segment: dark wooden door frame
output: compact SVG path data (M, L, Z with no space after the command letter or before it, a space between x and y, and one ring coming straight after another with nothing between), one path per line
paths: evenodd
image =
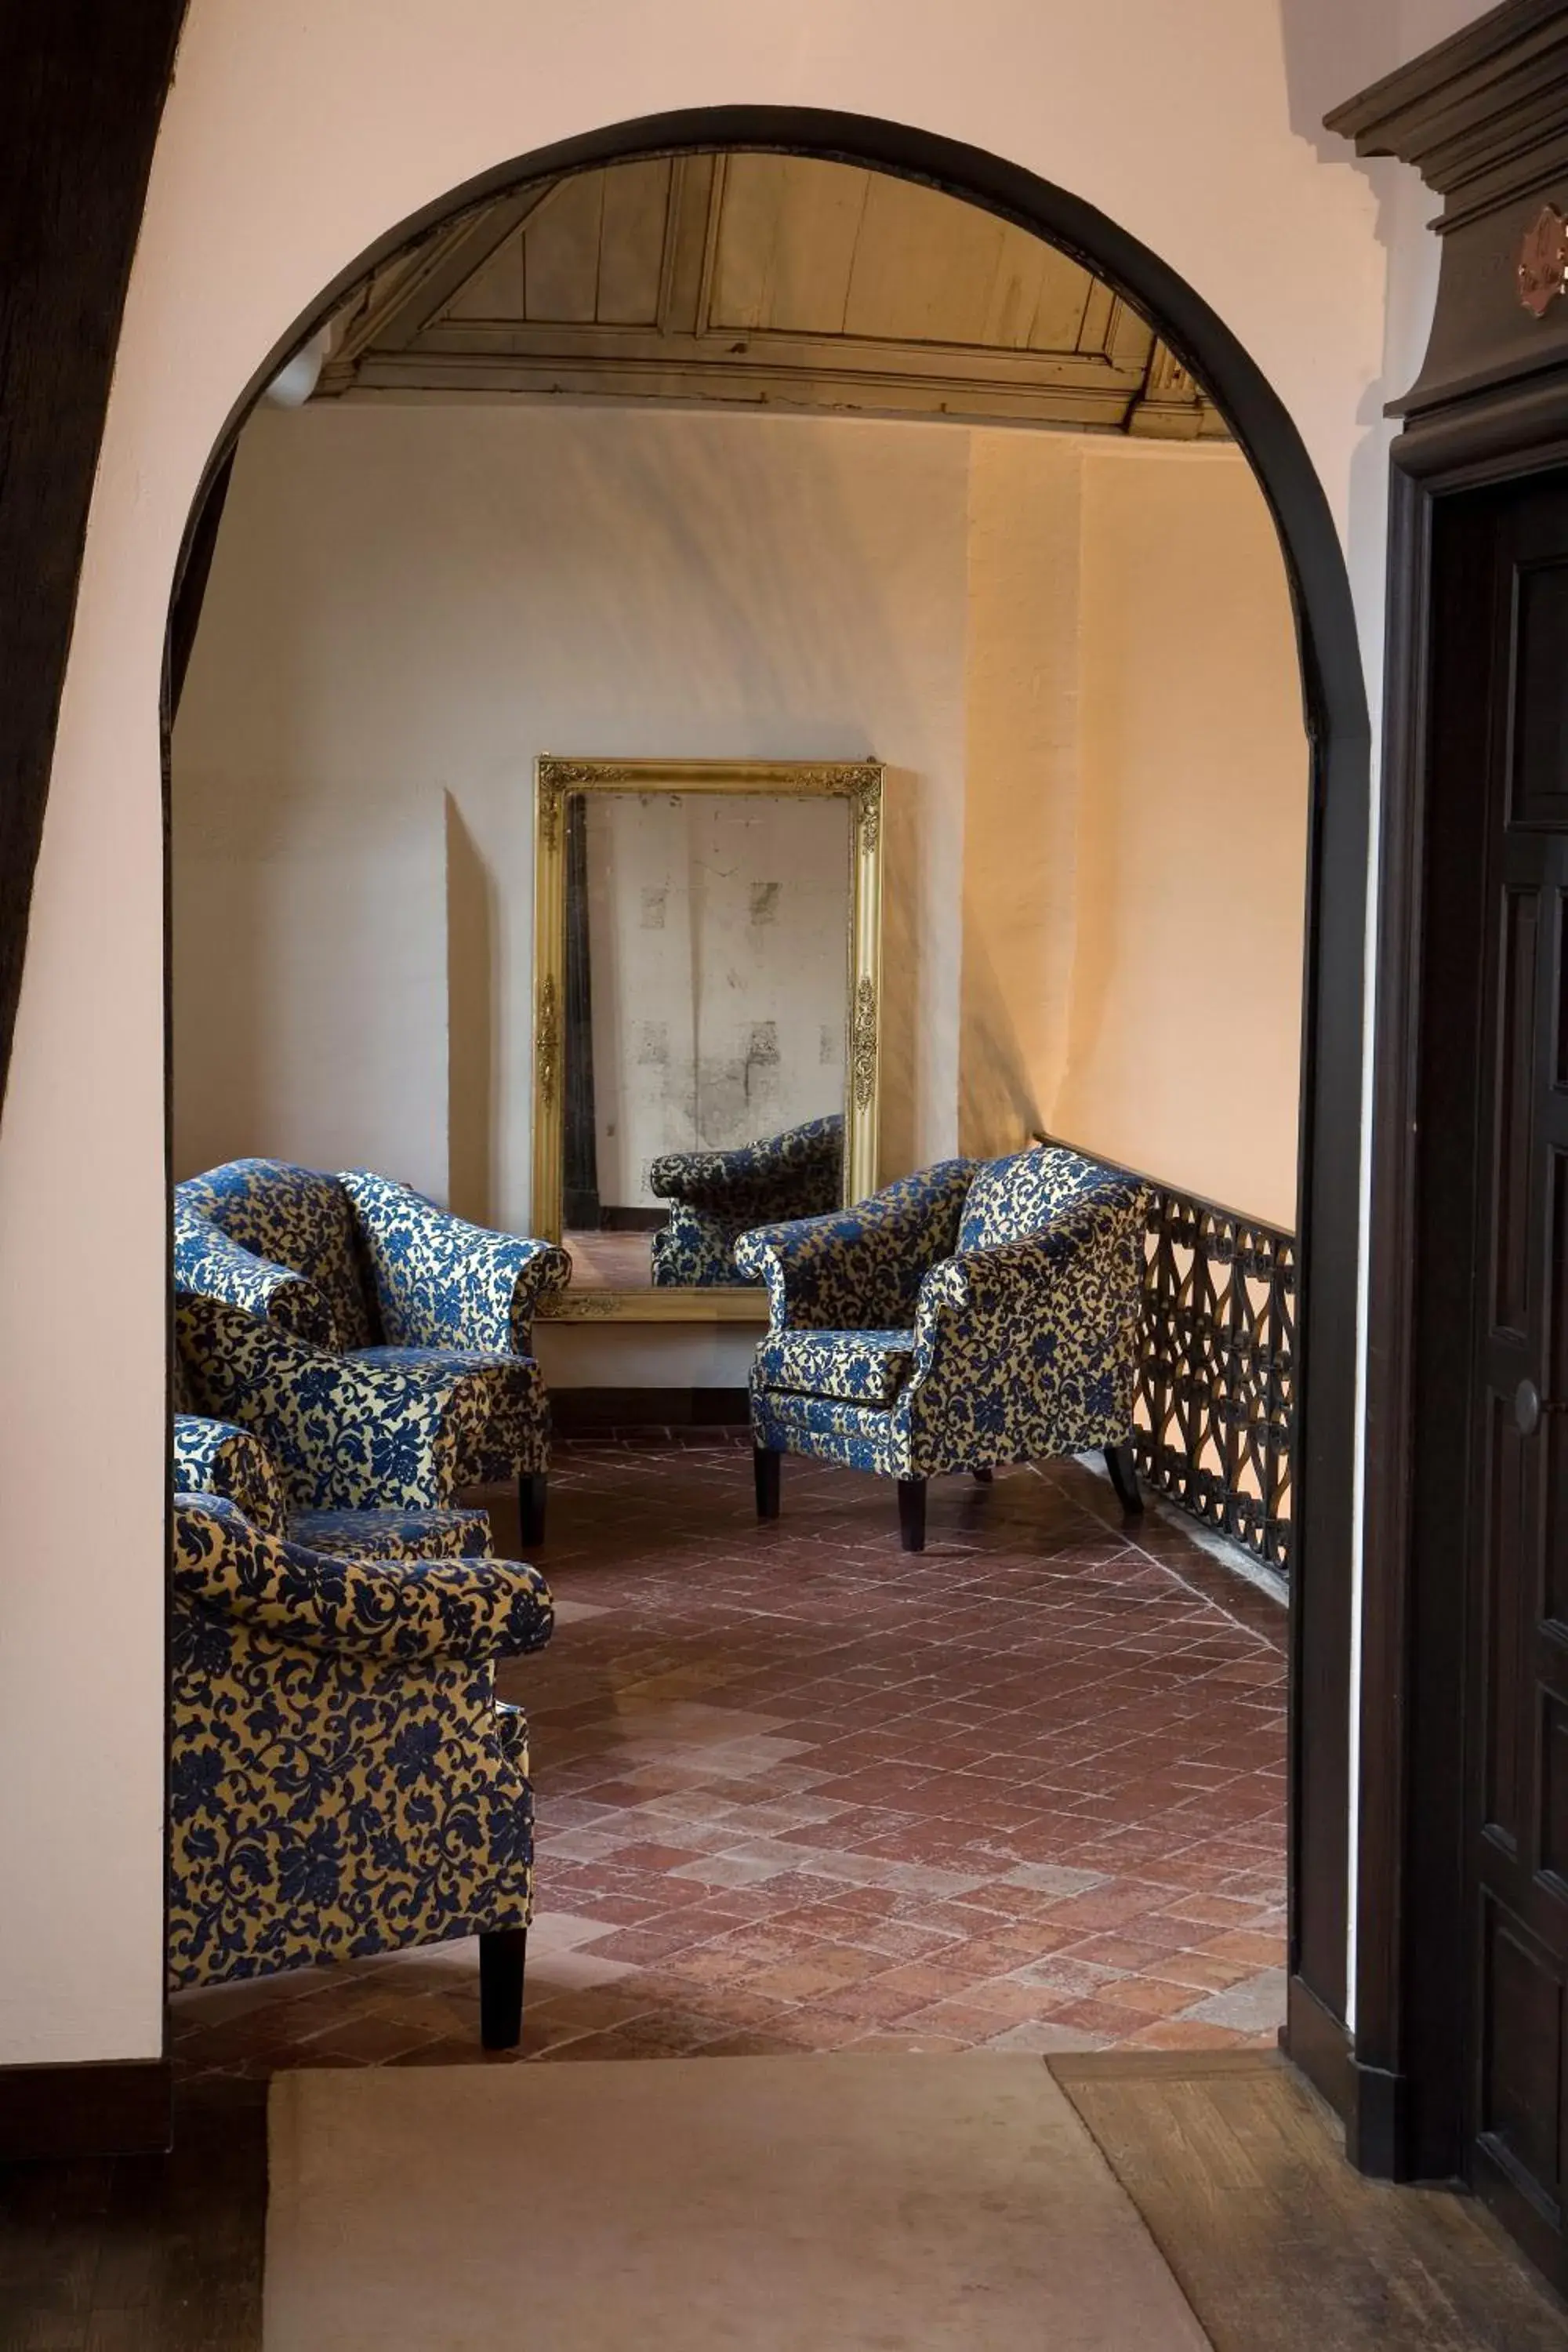
M1330 115L1363 154L1398 156L1443 197L1443 257L1435 323L1418 382L1395 409L1406 421L1393 448L1373 1121L1355 2037L1348 2144L1362 2167L1394 2178L1451 2178L1461 2165L1465 1956L1458 1952L1464 1809L1462 1551L1455 1528L1433 1527L1433 1497L1445 1479L1442 1381L1462 1342L1426 1305L1451 1272L1423 1255L1440 1190L1458 1185L1440 1086L1443 1036L1429 1055L1422 990L1425 941L1462 900L1448 866L1432 871L1430 820L1436 812L1430 657L1441 578L1434 573L1434 541L1462 493L1568 465L1568 297L1534 316L1522 306L1517 271L1523 237L1547 197L1568 205L1568 0L1512 0ZM1465 1268L1449 1301L1460 1319Z
M1362 1925L1358 1941L1356 2042L1360 2099L1352 2137L1363 2167L1394 2178L1448 2178L1460 2168L1464 1972L1453 1946L1461 1885L1464 1647L1459 1568L1421 1511L1443 1465L1430 1453L1448 1442L1428 1404L1458 1342L1421 1313L1431 1266L1421 1243L1447 1124L1431 1093L1420 975L1436 895L1447 878L1429 870L1428 825L1433 774L1427 666L1435 617L1434 542L1445 505L1468 491L1568 467L1568 370L1410 426L1395 445L1390 578L1404 587L1391 601L1388 736L1384 783L1374 1118L1360 1838Z

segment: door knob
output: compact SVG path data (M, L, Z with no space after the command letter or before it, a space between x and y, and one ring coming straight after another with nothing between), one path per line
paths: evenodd
M1516 1392L1514 1409L1517 1427L1521 1436L1528 1438L1536 1433L1542 1417L1542 1400L1535 1383L1528 1377L1520 1381Z

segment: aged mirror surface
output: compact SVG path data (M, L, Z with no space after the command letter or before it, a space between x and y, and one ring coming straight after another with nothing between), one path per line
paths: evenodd
M538 763L536 793L534 1230L563 1241L574 1260L574 1283L551 1311L568 1318L763 1319L766 1302L732 1262L735 1237L759 1223L823 1213L875 1187L882 770L874 763L612 762L546 758Z

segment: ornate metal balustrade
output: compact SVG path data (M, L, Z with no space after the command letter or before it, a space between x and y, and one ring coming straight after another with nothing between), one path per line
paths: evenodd
M1152 1486L1288 1576L1291 1553L1297 1280L1295 1237L1165 1187L1153 1184L1148 1232L1143 1340L1133 1441L1140 1473Z

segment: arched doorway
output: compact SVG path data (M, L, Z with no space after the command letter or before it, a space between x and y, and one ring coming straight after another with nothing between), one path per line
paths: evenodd
M1248 457L1275 519L1294 597L1312 763L1299 1214L1302 1270L1296 1605L1292 1634L1291 1908L1292 2053L1327 2080L1341 2053L1346 1997L1352 1574L1354 1542L1361 1097L1369 726L1343 554L1321 489L1291 419L1255 364L1209 307L1154 255L1079 199L996 158L919 131L864 118L793 109L725 108L652 118L596 131L497 166L397 226L345 268L274 350L233 409L186 530L165 678L175 677L190 641L181 603L211 551L205 498L247 415L282 362L332 314L365 273L457 213L539 177L647 157L722 148L773 151L858 164L924 183L1015 222L1079 258L1131 301L1208 388Z

